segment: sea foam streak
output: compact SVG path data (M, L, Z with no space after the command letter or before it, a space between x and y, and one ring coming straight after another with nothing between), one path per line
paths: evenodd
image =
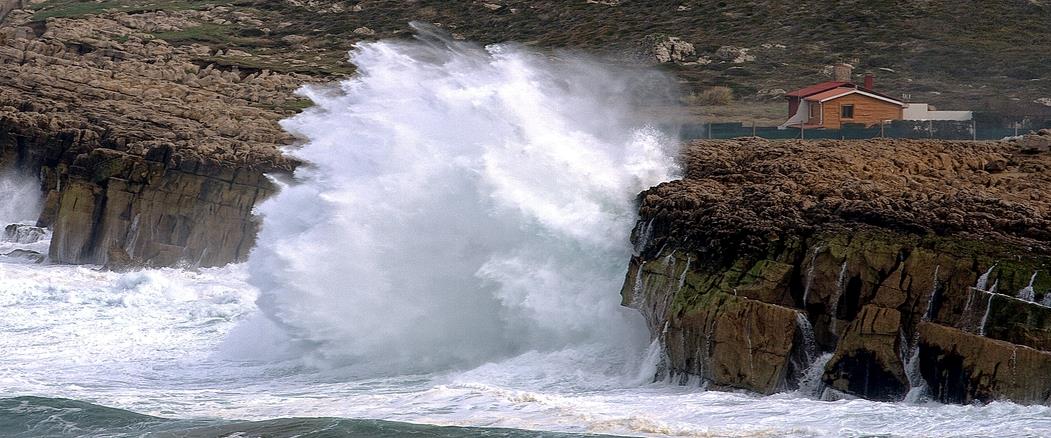
M259 244L249 259L250 282L260 289L259 307L304 354L323 365L349 366L357 373L404 373L472 365L525 352L596 343L644 349L646 334L636 312L620 308L618 292L631 249L627 238L634 221L634 198L638 192L675 176L675 141L633 118L630 99L669 84L663 76L642 72L621 73L569 54L546 56L508 45L481 47L451 40L419 28L416 41L385 41L359 44L350 54L359 74L335 88L309 87L301 91L317 105L282 124L306 142L288 153L306 163L280 192L257 209L264 219Z

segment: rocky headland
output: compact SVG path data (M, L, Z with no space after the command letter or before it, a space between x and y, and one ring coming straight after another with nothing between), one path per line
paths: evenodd
M1014 141L994 142L909 141L905 140L774 142L758 139L694 142L683 150L684 178L654 187L640 195L640 219L632 237L636 248L622 292L624 305L640 309L665 348L665 376L684 382L701 380L713 387L744 389L766 394L803 387L829 398L856 397L890 401L926 397L943 402L964 403L1005 399L1025 403L1051 403L1051 223L1051 131Z
M39 176L46 202L38 224L55 230L49 255L52 262L102 264L116 266L220 265L245 258L254 241L256 225L250 214L254 204L274 190L264 174L291 170L294 164L282 156L277 147L293 141L276 123L305 104L292 91L317 77L295 73L240 69L202 60L202 56L242 56L201 44L172 45L156 35L249 18L230 9L148 11L38 20L19 1L5 2L0 30L0 168L12 168Z

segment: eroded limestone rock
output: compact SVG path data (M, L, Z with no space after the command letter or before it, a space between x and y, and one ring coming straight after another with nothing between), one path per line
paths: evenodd
M1051 256L1051 225L1046 187L1051 185L1051 154L1026 152L1015 142L980 142L976 143L884 141L796 143L746 140L697 143L685 149L686 178L650 189L640 196L640 222L633 234L636 249L623 290L626 305L642 309L654 337L664 340L670 372L699 376L715 387L743 388L765 393L794 387L803 369L823 352L834 353L825 365L823 380L834 393L880 400L900 400L908 393L929 388L928 397L942 401L963 402L1005 399L1028 403L1047 403L1047 386L1042 377L1030 379L1031 387L1007 380L1004 366L1019 376L1047 375L1045 357L1051 353L1051 309L1040 304L1051 301ZM988 164L1003 161L1004 171L991 174ZM755 339L760 339L764 355L756 356ZM733 365L752 358L750 368ZM789 325L791 314L805 317Z

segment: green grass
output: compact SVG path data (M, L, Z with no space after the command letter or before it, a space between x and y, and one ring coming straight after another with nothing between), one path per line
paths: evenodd
M174 31L153 33L156 38L162 39L171 44L179 44L199 42L204 43L238 43L240 39L235 35L236 29L228 25L218 25L209 23Z
M72 17L93 14L100 14L121 6L121 2L115 1L96 2L92 1L60 0L51 0L32 6L36 11L33 16L33 20L45 20L49 18L59 18Z
M194 0L187 1L171 0L138 1L132 0L107 0L103 1L83 0L48 0L39 4L31 5L31 9L36 11L33 16L33 20L42 21L51 18L67 18L88 15L96 15L111 12L126 12L130 13L165 10L171 11L178 10L190 10L199 9L213 5L229 5L237 2L230 0L210 0L206 1Z

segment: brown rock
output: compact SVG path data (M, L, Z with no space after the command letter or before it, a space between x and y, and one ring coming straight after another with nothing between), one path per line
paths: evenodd
M138 264L169 265L180 262L210 266L243 259L252 244L255 227L250 205L273 190L263 173L289 171L294 164L282 156L277 147L290 141L276 122L291 112L277 106L291 101L295 88L318 79L307 76L264 71L249 73L213 64L199 65L201 56L256 56L231 47L222 53L198 44L174 45L152 37L154 32L172 32L225 20L250 24L251 18L217 8L204 11L161 11L130 14L118 12L48 20L45 32L14 35L7 31L31 19L27 14L4 24L0 45L0 167L17 162L24 170L44 176L45 208L38 223L55 227L50 256L54 262L121 265L125 254ZM232 181L239 171L242 181Z
M667 333L668 359L673 371L700 376L717 386L746 389L765 394L787 389L787 380L792 364L794 341L797 336L797 312L791 309L715 292L703 304L672 319Z
M827 365L823 379L830 386L841 391L869 399L885 401L897 401L902 399L908 391L909 385L899 353L901 349L899 331L901 327L901 315L897 310L871 305L864 307L857 317L847 328L833 356Z
M941 402L956 403L987 402L1006 399L1024 403L1051 403L1051 367L1051 353L1043 352L1030 348L990 339L951 328L924 322L918 328L920 337L919 352L921 373L928 384L933 398Z

